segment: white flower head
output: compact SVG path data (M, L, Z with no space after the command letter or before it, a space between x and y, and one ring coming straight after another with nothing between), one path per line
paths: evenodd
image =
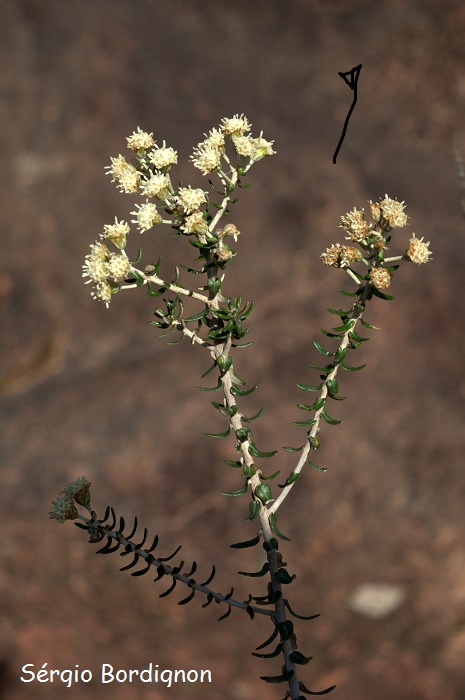
M169 195L169 178L163 174L154 174L140 185L143 194L149 197L154 197L164 201Z
M182 208L185 214L190 214L199 209L206 201L206 193L201 189L192 189L190 185L186 188L179 188L177 198L177 202Z
M158 211L156 205L147 202L141 205L136 204L136 211L131 212L136 218L131 221L137 225L141 233L162 222L162 218Z
M173 164L177 164L177 153L172 147L166 147L165 140L162 147L155 146L155 149L148 154L149 161L158 169L164 172L168 172Z
M205 175L219 169L221 165L221 152L219 149L206 146L199 146L194 151L194 152L190 157L195 167L201 170L202 174Z
M83 266L83 277L90 277L85 283L87 284L91 282L97 283L101 283L105 281L107 277L107 271L106 264L110 256L110 252L108 248L105 244L98 242L90 245L91 253L85 256L85 262Z
M121 250L125 248L126 244L126 235L130 232L130 228L128 224L122 220L119 223L115 216L115 224L110 224L104 225L104 232L99 236L103 239L107 239L111 241L117 248Z
M403 227L407 225L408 216L404 212L405 206L404 202L399 202L390 198L386 194L384 200L380 201L380 205L382 212L382 217L390 227Z
M186 217L183 225L181 226L181 230L188 234L197 234L201 233L206 234L208 231L208 225L201 211L196 211Z
M146 150L154 145L153 133L148 133L141 130L140 127L137 127L137 131L133 132L133 134L126 139L128 147L134 151Z
M252 161L256 162L262 159L263 157L275 154L277 152L272 149L274 141L268 141L262 137L262 131L259 137L252 140L253 146L253 151L251 157L250 155Z
M251 157L254 150L254 139L249 135L245 136L232 137L232 141L233 145L238 155L246 157Z
M230 136L242 136L251 129L252 124L250 124L244 114L239 115L237 114L232 118L224 118L221 120L220 129L226 134Z
M105 167L112 176L112 182L116 182L118 188L121 192L128 193L133 193L137 192L140 182L140 174L134 166L127 162L125 158L120 154L117 158L111 158L111 165Z
M419 264L423 264L429 261L429 260L432 255L432 251L430 251L428 247L430 244L430 242L426 243L423 242L423 236L421 239L417 239L413 233L413 237L409 240L409 247L406 252L407 257L413 262Z
M110 258L106 265L108 278L116 282L122 281L127 275L131 267L130 261L129 260L125 253L117 254L111 252Z

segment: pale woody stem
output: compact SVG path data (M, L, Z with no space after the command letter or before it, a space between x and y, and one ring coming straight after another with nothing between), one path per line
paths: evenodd
M315 422L311 427L307 434L307 440L297 464L292 473L300 473L306 461L311 448L311 441L315 438L319 431L319 425L322 411L326 409L324 404L320 409L316 410L315 415ZM355 323L345 332L338 349L346 349L350 340L349 335L355 328L357 323L363 315L363 309L354 312L351 319ZM283 489L280 495L268 509L268 514L275 513L281 505L289 493L296 482L296 480ZM340 364L339 362L328 375L322 388L319 398L326 400L328 393L327 381L336 378ZM371 284L367 283L358 303L362 303L366 300Z
M135 272L142 277L145 284L151 282L164 287L173 292L185 295L200 301L207 305L211 305L211 301L206 296L178 286L162 279L156 275L148 275L134 267L130 267L130 271ZM120 289L128 289L137 288L137 283L132 283L134 284L122 285Z

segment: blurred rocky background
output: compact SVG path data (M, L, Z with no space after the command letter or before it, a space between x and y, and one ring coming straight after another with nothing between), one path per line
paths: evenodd
M303 443L303 431L290 423L304 418L295 405L307 398L294 385L319 381L309 364L320 359L311 343L332 320L325 308L345 303L336 290L351 283L341 271L323 268L318 256L331 243L342 240L338 216L386 193L407 203L412 232L430 242L435 260L426 266L403 264L391 287L394 302L373 301L365 317L379 328L352 358L367 369L340 377L341 393L349 398L331 407L341 427L323 426L316 464L330 469L324 475L308 469L280 512L280 528L293 540L282 547L296 580L288 590L292 606L302 614L322 613L315 621L296 623L300 649L315 658L301 673L313 691L337 683L332 697L342 700L461 700L465 697L464 348L463 296L465 229L452 146L453 132L465 152L465 5L459 0L330 0L236 0L232 2L125 0L0 0L0 168L1 536L0 685L3 699L101 698L271 700L284 696L284 689L265 685L258 676L279 673L280 660L258 660L249 655L269 634L269 624L234 611L230 619L218 624L219 606L202 611L198 596L187 608L177 606L185 591L160 600L166 585L116 571L126 560L96 555L81 530L48 519L49 505L68 480L84 474L92 483L93 503L101 512L109 503L129 521L136 514L150 533L159 533L163 555L182 543L184 558L207 574L215 562L219 591L235 586L238 597L263 593L264 579L244 579L235 572L261 568L261 550L234 551L228 545L255 536L255 526L244 523L248 500L219 495L243 484L223 460L236 458L232 440L213 441L203 435L226 427L209 402L217 396L196 391L210 358L187 343L169 348L148 322L157 303L137 290L114 297L110 309L92 299L80 276L83 259L107 222L129 218L135 200L117 192L102 168L125 149L125 139L138 125L180 152L174 178L198 187L208 183L188 162L192 149L221 118L243 112L266 139L275 139L277 154L255 166L231 218L241 231L235 262L228 267L226 291L256 302L248 337L256 345L237 354L238 373L260 389L242 403L245 414L267 409L253 429L257 444L264 451ZM166 688L159 684L100 684L97 671L104 662L123 669L146 667L150 661L162 668L211 669L213 684ZM163 256L162 272L169 277L176 263L192 264L194 250L165 227L142 236L134 232L128 250L135 257L140 242L146 263ZM22 665L92 670L94 682L72 686L20 682ZM331 162L353 94L338 75L361 63L358 98L336 165ZM281 452L262 466L268 472L293 469L292 454ZM391 253L404 250L409 232L394 231Z

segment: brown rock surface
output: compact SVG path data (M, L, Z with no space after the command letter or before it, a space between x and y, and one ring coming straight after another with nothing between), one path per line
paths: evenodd
M202 610L199 598L186 608L176 606L184 593L160 600L165 585L119 573L119 556L97 557L81 532L48 519L49 504L68 480L82 474L92 480L95 505L102 510L110 502L128 521L135 513L152 534L158 531L164 553L181 543L186 561L196 559L202 572L217 564L217 589L259 594L264 587L235 573L261 563L260 551L235 552L228 544L254 536L245 499L225 499L219 492L239 487L236 472L223 464L234 455L233 442L209 440L203 433L225 429L209 402L213 396L194 391L209 363L206 355L186 344L169 348L148 323L156 304L139 290L115 297L109 310L92 300L81 278L81 262L105 223L128 216L134 200L117 193L102 167L125 148L125 138L139 125L179 150L180 164L174 176L197 187L206 182L187 162L193 146L223 117L242 111L274 143L278 154L257 165L233 215L240 232L237 258L228 268L228 290L257 302L249 323L254 346L238 356L239 373L260 389L243 405L246 415L267 407L253 431L262 450L303 443L302 433L290 422L301 419L295 382L315 383L313 340L329 322L325 307L339 304L343 273L323 268L318 258L327 245L340 239L339 215L387 193L407 203L413 231L431 241L435 261L425 267L403 265L392 286L394 302L374 301L366 317L380 328L355 356L366 370L340 379L347 401L333 405L341 427L323 426L318 464L331 468L325 475L308 471L281 511L280 526L293 540L283 548L291 572L298 575L289 595L295 610L322 617L296 626L301 650L315 658L301 676L312 690L338 683L332 697L344 700L462 700L465 696L464 351L463 274L465 258L465 229L452 151L454 130L465 152L465 7L461 1L309 0L221 3L179 0L168 2L3 0L0 44L1 254L0 262L1 444L0 498L3 525L0 549L0 696L6 700L76 698L184 699L273 700L285 692L258 679L279 671L280 662L254 659L249 653L270 633L266 624L237 613L218 624L219 607ZM102 685L97 678L101 664L142 669L151 661L161 668L212 669L212 686ZM404 604L384 618L366 618L347 607L352 592L364 583L392 584L404 591ZM146 262L161 255L167 276L177 262L192 263L191 250L166 230L140 237ZM19 682L22 664L94 670L95 682L72 686ZM336 166L332 159L352 96L337 74L362 63L357 102ZM264 470L292 469L292 455L282 452Z

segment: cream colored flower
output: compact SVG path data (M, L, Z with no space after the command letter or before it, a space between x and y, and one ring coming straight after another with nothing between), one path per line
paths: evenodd
M377 268L372 268L370 273L371 281L376 288L380 290L385 289L390 285L393 276L391 272L381 267L375 267Z
M254 151L254 139L249 135L245 136L232 137L232 143L238 155L246 157L251 157Z
M90 277L85 283L87 284L92 281L96 283L103 283L107 277L107 271L106 264L109 258L110 252L108 248L105 244L98 242L90 245L91 253L85 256L85 262L83 266L83 277Z
M119 254L111 253L107 265L107 277L115 282L119 282L125 279L131 267L130 262L125 253Z
M205 146L195 148L193 153L190 157L195 167L201 170L202 174L205 175L219 169L221 165L221 151L216 148Z
M133 132L131 136L126 138L128 147L134 151L146 150L154 145L153 133L148 133L141 130L140 127L137 127L137 131Z
M382 217L390 227L402 227L406 226L408 218L404 211L405 207L404 202L398 202L397 200L393 200L386 194L384 200L380 201L380 205L382 212Z
M220 129L226 134L230 136L241 136L250 130L252 125L248 121L246 117L242 113L240 116L237 114L232 118L224 118L221 120Z
M332 266L338 268L347 268L352 262L361 260L362 254L355 248L350 246L346 246L336 243L326 250L326 252L319 257L326 266Z
M429 261L432 255L432 251L428 249L430 242L426 243L423 242L423 236L421 239L417 239L413 233L413 237L409 241L410 245L406 252L406 254L410 259L413 263L421 264L425 263Z
M141 233L162 222L162 218L154 204L150 203L146 203L141 205L136 204L136 211L131 212L136 218L130 221L138 225Z
M159 147L152 151L148 155L149 161L154 164L156 168L165 172L169 171L172 165L177 163L177 153L174 149L170 147L166 147L165 141L163 143L163 147L159 148Z
M201 233L206 234L208 231L208 225L204 218L203 214L199 211L196 211L191 214L187 216L182 226L181 225L181 230L188 234L199 234Z
M347 239L357 242L364 240L371 231L370 227L364 219L364 209L358 210L355 207L352 211L341 217L341 223L340 227L344 229L348 232Z
M200 208L206 201L206 193L201 189L192 189L190 185L186 188L179 188L178 193L177 202L182 208L185 213L188 214L192 213Z
M262 159L263 157L275 154L277 152L272 149L273 141L268 141L263 138L261 133L259 137L252 140L253 149L250 157L252 161L256 162Z
M121 250L126 246L126 236L130 231L130 227L126 222L122 221L118 222L117 218L115 216L115 223L110 225L104 225L104 232L99 236L103 239L107 239L113 242L114 245Z
M127 162L123 156L119 154L118 158L111 158L111 165L105 167L112 176L112 182L116 182L118 188L121 192L128 193L136 193L140 183L140 174L134 166Z
M169 178L163 174L155 174L141 184L141 189L143 194L149 197L154 197L163 200L169 197Z

